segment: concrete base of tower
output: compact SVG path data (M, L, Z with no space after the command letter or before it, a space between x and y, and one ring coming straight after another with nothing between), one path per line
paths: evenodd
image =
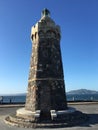
M20 108L22 109L18 109L16 112L16 116L22 118L23 118L29 121L34 121L39 119L40 117L40 110L37 110L34 112L27 110L24 108Z
M11 115L6 117L5 120L6 123L11 125L21 127L34 128L51 127L49 128L58 127L62 127L75 126L86 121L88 119L87 115L73 108L69 108L66 110L62 110L58 111L54 110L50 110L50 113L44 113L39 110L38 110L34 112L26 110L24 109L26 108L22 108L17 110L15 115Z

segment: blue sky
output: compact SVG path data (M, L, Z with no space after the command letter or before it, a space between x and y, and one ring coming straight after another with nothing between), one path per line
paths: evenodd
M51 16L57 24L61 25L61 36L62 34L61 43L61 47L63 63L66 88L67 91L77 89L84 88L98 91L98 0L46 0L0 0L0 94L19 93L26 92L28 84L28 80L30 61L31 51L32 43L31 45L30 35L31 27L39 20L41 16L41 12L43 8L47 8L51 11Z

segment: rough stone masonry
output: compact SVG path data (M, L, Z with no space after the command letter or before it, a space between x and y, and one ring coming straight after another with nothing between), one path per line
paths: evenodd
M67 108L66 95L65 90L64 79L62 62L60 45L60 41L61 35L60 30L60 26L56 25L54 21L51 19L49 10L45 9L42 12L42 16L40 20L32 27L31 32L32 48L32 52L31 59L29 76L28 83L28 90L27 94L26 101L25 109L33 112L37 110L39 110L43 113L45 114L50 112L52 110L66 110Z

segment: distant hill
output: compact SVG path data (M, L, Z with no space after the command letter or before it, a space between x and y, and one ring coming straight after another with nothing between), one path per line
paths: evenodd
M85 89L79 89L77 90L73 90L66 93L68 94L98 94L98 91L89 90Z
M83 89L79 89L77 90L72 90L68 92L67 91L67 95L72 95L70 94L75 95L73 94L77 95L76 94L80 95L87 94L98 94L98 91L91 90ZM17 93L15 94L0 94L0 96L26 96L26 93Z

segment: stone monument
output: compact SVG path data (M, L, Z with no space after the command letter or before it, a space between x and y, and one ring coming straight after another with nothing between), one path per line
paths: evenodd
M29 77L28 84L28 89L25 108L27 110L33 111L40 110L43 114L50 113L51 110L63 110L67 109L66 95L65 90L64 80L62 63L60 45L60 38L61 36L60 31L60 27L57 25L55 23L50 17L50 12L46 9L45 8L42 12L42 16L39 22L35 23L37 24L33 26L31 30L31 39L33 44L32 47L32 51L31 60Z
M63 70L61 53L60 44L61 34L60 30L60 26L56 25L56 23L51 19L49 10L47 9L43 9L41 19L32 27L31 32L32 50L30 68L29 76L28 81L28 88L25 107L17 110L16 115L12 116L8 116L6 119L6 122L20 126L29 127L33 127L36 125L37 127L46 126L55 126L62 125L62 123L65 125L74 120L83 117L81 112L77 112L74 108L68 108L67 105L65 88Z

